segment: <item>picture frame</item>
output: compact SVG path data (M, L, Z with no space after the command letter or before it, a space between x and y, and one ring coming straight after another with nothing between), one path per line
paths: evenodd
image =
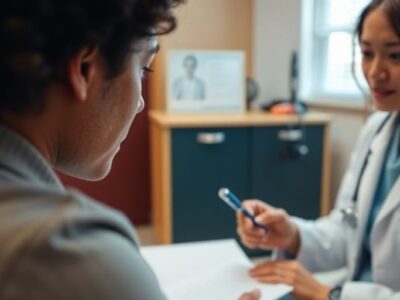
M225 112L244 112L246 107L245 100L245 55L243 51L239 51L231 50L227 51L221 50L172 50L167 53L166 79L167 87L167 111L171 113L202 113Z

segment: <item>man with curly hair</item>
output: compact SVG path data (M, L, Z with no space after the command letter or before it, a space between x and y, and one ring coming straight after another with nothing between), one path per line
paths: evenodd
M0 247L0 299L5 300L73 300L150 300L165 299L153 273L140 254L134 230L123 215L90 199L77 191L64 188L52 169L86 180L99 180L106 176L136 114L144 108L144 102L141 93L141 79L144 73L149 71L149 66L158 48L156 36L170 32L176 25L170 9L183 0L70 0L66 1L46 0L5 0L0 2ZM244 295L241 299L258 299L257 291Z

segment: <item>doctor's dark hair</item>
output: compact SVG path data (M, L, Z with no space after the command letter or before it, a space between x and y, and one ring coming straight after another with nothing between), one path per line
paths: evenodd
M65 1L51 0L2 0L0 6L0 114L7 112L19 113L24 112L40 111L43 107L43 93L47 85L51 82L65 78L65 72L68 61L84 47L97 47L106 62L109 80L120 74L127 63L127 59L132 52L137 50L138 42L151 36L168 33L176 27L176 21L170 9L184 0L69 0Z
M355 32L356 37L360 40L362 35L364 22L366 17L368 16L370 12L379 7L383 9L387 15L390 22L394 30L400 39L400 0L372 0L363 10L360 15L357 22Z

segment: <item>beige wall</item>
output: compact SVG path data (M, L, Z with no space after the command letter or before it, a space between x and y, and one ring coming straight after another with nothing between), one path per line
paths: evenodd
M246 65L247 75L251 75L252 57L252 29L253 31L252 16L253 11L252 4L253 0L189 0L186 4L179 6L176 10L178 21L178 27L176 31L166 37L160 37L161 50L153 64L152 67L156 72L151 76L150 87L150 109L165 109L165 63L166 51L174 49L179 49L220 50L224 49L235 50L244 50L246 54Z
M289 73L291 57L293 51L299 49L300 41L300 20L301 1L297 0L254 0L254 31L253 66L254 76L260 87L260 94L257 103L265 103L277 98L289 98Z

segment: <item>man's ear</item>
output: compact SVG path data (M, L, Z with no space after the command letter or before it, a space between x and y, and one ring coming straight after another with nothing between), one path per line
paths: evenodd
M98 48L94 47L84 47L70 59L67 66L67 72L68 80L73 92L75 97L80 101L87 101L88 91L90 87L93 82L96 72L99 72L98 63Z

